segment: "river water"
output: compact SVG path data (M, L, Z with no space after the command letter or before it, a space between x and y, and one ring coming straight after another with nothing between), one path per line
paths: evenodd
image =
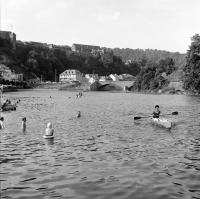
M21 100L16 111L3 113L5 120L5 129L0 131L1 141L0 177L1 189L1 198L45 198L106 199L126 199L189 198L200 198L200 98L181 95L150 95L127 93L90 92L83 93L83 98L76 99L74 92L51 90L30 90L4 94L4 98L9 98L13 101ZM168 116L175 123L171 131L152 125L148 119L141 119L134 122L133 117L151 113L156 103L160 105L162 113L180 112L177 116ZM50 120L53 124L56 137L52 140L47 140L42 137L44 133L46 124ZM22 116L27 118L27 129L25 133L20 130ZM76 118L76 113L80 110L82 114L81 118Z

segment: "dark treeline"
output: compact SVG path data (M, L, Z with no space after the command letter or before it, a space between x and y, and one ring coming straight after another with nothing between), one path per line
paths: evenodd
M1 62L4 60L6 65L24 74L27 79L31 77L31 74L35 74L39 79L42 75L43 80L49 81L55 81L64 70L72 68L80 70L83 73L96 73L100 75L108 75L112 73L121 74L126 73L137 77L135 89L140 90L150 90L160 88L167 84L167 80L163 76L163 72L167 75L171 74L175 70L185 65L185 55L178 53L173 53L165 51L154 50L126 49L114 49L112 50L104 48L104 53L86 54L82 54L76 53L64 48L49 48L41 46L23 45L18 43L16 50L11 50L8 48L0 48L0 53L4 55L4 59L0 56Z
M195 93L200 94L200 36L199 34L195 34L191 39L191 44L188 51L187 52L186 60L186 64L183 70L184 70L184 85L185 89L191 91Z
M182 54L178 52L171 52L162 50L144 49L146 50L140 49L133 49L125 48L127 49L114 48L113 50L114 54L121 57L123 61L130 60L138 62L139 61L143 59L150 60L151 60L151 62L157 63L162 59L171 58L173 59L175 63L175 68L180 67L182 68L185 64L185 54Z
M138 75L137 76L134 88L139 91L142 90L155 90L160 89L168 85L169 82L167 76L173 73L176 69L174 60L171 58L165 58L167 59L162 59L157 63L150 60L145 61Z
M159 59L154 59L150 56L143 56L143 54L139 55L137 59L132 59L129 63L125 63L122 58L122 57L117 55L111 51L106 52L103 54L94 54L85 55L67 51L63 49L51 49L35 47L21 46L17 46L16 54L16 58L21 62L23 69L27 73L35 73L38 77L43 76L44 80L49 80L54 81L55 77L55 74L57 74L57 78L60 73L67 69L72 68L80 70L83 73L96 73L100 75L108 75L112 73L120 74L125 73L130 74L134 76L138 75L140 71L144 65L150 62L156 67L161 63L160 60L164 59L173 59L175 64L173 65L177 65L173 57L176 57L176 60L184 60L184 55L176 54L169 58L161 55L157 50L153 51L153 50L150 51L153 57L161 58Z
M139 61L134 61L128 64L126 64L122 61L121 57L114 55L112 51L106 51L102 54L98 53L94 54L81 54L77 53L61 48L56 48L50 49L48 48L36 47L25 45L17 45L17 49L15 51L11 51L5 48L3 54L6 55L9 60L13 60L6 65L12 68L16 68L28 76L28 74L35 74L39 77L43 76L43 80L55 81L55 74L58 81L58 75L67 69L76 69L84 73L96 73L100 75L108 75L113 73L118 74L127 73L136 76L139 72L142 65L143 60Z

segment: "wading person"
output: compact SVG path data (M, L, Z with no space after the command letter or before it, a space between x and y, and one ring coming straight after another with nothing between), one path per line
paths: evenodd
M21 128L23 132L26 131L26 117L23 117L22 120Z
M47 122L47 127L45 131L45 135L48 136L53 136L54 132L54 129L52 128L52 124L50 121L48 124Z
M4 117L0 117L0 129L3 129L4 127L4 122L3 124L4 120Z

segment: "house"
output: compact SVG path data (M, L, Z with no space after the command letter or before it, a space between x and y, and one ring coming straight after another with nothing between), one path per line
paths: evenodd
M119 76L116 74L110 74L109 77L114 81L119 81Z
M11 81L11 76L12 72L9 67L5 66L4 64L0 64L0 79L9 80Z
M88 81L88 82L92 84L93 83L99 79L98 74L86 74L85 77Z
M59 80L60 82L64 82L77 81L82 82L84 78L82 73L79 71L75 69L69 69L67 70L66 70L62 73L59 75Z
M79 44L73 44L71 50L72 48L72 51L80 53L91 53L93 49L94 50L100 50L100 46L87 45Z
M10 81L23 81L23 74L17 74L8 67L3 64L0 64L0 79L2 79Z
M84 76L88 79L90 79L92 77L97 80L98 80L99 76L98 78L98 74L87 74Z
M106 81L106 77L104 76L100 76L99 81L104 82Z
M99 81L104 82L106 81L106 77L104 76L100 76Z

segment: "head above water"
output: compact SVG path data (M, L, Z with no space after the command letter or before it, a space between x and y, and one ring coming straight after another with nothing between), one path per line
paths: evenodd
M26 122L26 117L23 117L22 120L24 122Z
M158 106L160 105L157 105L156 104L155 109L160 107Z
M4 121L4 117L0 117L0 121Z
M50 122L47 123L47 128L52 129L52 123Z
M79 111L78 110L77 115L78 118L81 117L81 112Z

